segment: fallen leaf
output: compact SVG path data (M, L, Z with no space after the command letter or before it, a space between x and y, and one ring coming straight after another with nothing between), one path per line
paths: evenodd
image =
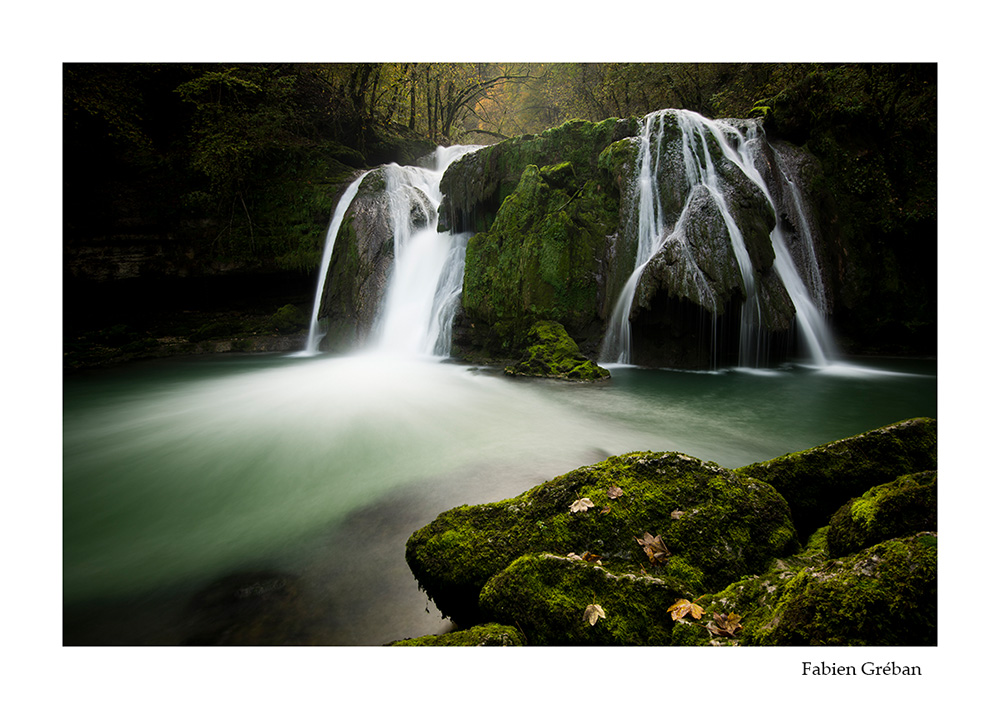
M607 494L610 499L616 499L622 496L624 493L622 489L614 484L608 489Z
M672 620L676 621L682 618L689 613L695 619L700 619L704 613L704 609L700 606L686 599L679 599L666 610L671 613Z
M586 607L584 615L584 620L590 623L591 626L595 625L598 619L607 617L606 616L605 612L601 606L596 604L591 604Z
M741 617L735 613L723 614L714 611L712 620L706 625L707 629L714 635L732 638L742 627L740 623Z
M659 535L653 537L649 532L645 532L643 538L636 538L637 542L642 546L650 561L655 564L663 561L671 555Z
M611 509L607 506L604 506L600 511L601 514L606 514L610 513Z
M599 561L602 557L598 555L592 553L588 551L583 553L582 560L589 562Z
M679 519L686 513L683 511L678 509L671 512L671 518L675 520Z
M594 506L594 504L590 499L585 497L574 501L570 506L570 512L573 513L584 511Z

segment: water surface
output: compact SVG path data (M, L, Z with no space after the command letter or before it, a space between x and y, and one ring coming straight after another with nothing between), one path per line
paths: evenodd
M424 359L371 356L297 358L279 355L232 355L153 362L67 377L64 391L64 641L68 644L163 644L208 643L370 645L450 629L416 585L402 555L407 536L449 507L508 498L575 467L634 450L675 450L734 468L915 416L936 416L936 366L933 361L883 360L819 369L795 365L776 370L736 370L708 373L615 367L611 381L589 385L507 378L494 371Z

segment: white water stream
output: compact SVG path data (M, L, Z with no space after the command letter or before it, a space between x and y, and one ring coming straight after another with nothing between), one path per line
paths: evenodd
M447 167L464 154L476 150L480 146L453 146L448 148L440 147L435 151L433 168L386 166L386 189L389 195L394 239L395 264L388 286L380 318L376 325L375 346L380 351L406 355L445 357L450 353L451 325L461 292L468 235L438 232L438 208L442 200L440 182ZM422 212L414 229L413 211Z
M393 232L394 263L378 320L373 326L375 349L381 352L417 356L445 357L449 354L452 322L461 291L467 235L438 232L438 208L442 200L440 182L447 167L463 155L482 146L437 147L431 167L401 166L394 163L383 167L389 206L389 217ZM361 175L345 192L338 203L328 231L306 347L298 356L311 356L319 353L319 344L325 334L321 329L319 313L329 265L338 231L365 175Z
M763 143L756 121L714 121L689 111L669 109L649 114L644 119L639 142L638 173L634 195L637 212L637 250L634 270L622 290L608 324L601 356L602 361L627 364L632 362L631 308L640 279L649 262L670 242L678 243L680 252L687 261L685 270L693 280L702 305L714 313L717 305L715 298L692 256L686 233L693 193L700 187L710 195L725 223L747 297L742 305L740 322L739 365L743 367L761 366L760 308L754 270L741 232L726 203L718 181L718 173L709 149L709 140L720 147L725 159L733 163L759 187L774 210L774 201L755 163ZM796 310L796 322L802 333L813 365L829 365L833 354L832 338L786 247L779 222L770 236L776 257L775 265ZM675 118L682 134L681 150L688 192L687 202L674 225L666 225L660 202L657 176L664 149L663 141L665 122ZM793 193L807 239L812 238L797 189Z
M304 351L295 354L302 356L318 355L320 342L326 333L322 331L319 315L323 292L336 238L346 212L357 193L364 177L369 173L365 172L352 182L342 196L335 210L327 231L318 281L310 323L310 327Z

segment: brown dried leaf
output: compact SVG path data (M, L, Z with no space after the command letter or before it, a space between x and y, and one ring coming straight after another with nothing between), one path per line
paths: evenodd
M670 553L661 539L660 535L653 537L649 532L645 532L643 538L636 538L637 542L642 546L652 564L660 563L670 556Z
M616 499L622 496L624 493L622 489L614 484L608 489L607 494L610 499Z
M589 562L599 561L602 557L588 551L583 553L582 560Z
M683 511L678 509L671 512L671 518L675 520L679 519L686 513Z
M739 622L742 617L734 613L722 614L715 612L713 614L713 620L708 623L706 627L713 635L732 638L743 627Z
M591 604L586 607L584 615L584 620L588 622L591 626L595 625L598 619L607 617L606 616L605 612L601 606L596 604Z
M691 602L687 599L679 599L666 610L671 613L672 620L676 621L682 618L689 613L696 620L701 618L704 613L704 609L700 606Z
M595 505L589 498L585 497L573 502L570 506L570 513L584 512Z

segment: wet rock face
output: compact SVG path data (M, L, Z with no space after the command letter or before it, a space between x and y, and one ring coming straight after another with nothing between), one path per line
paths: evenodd
M395 258L394 233L394 212L408 222L410 231L427 227L433 217L433 208L427 195L415 188L400 188L396 190L397 198L403 200L403 209L394 203L386 190L386 167L371 172L362 182L357 195L346 213L335 242L319 313L319 318L328 318L331 325L321 349L341 350L360 345L366 342L380 313Z
M385 191L385 171L380 169L372 172L365 178L341 225L332 254L318 317L329 319L331 326L321 350L342 350L364 343L378 314L394 259L393 236L389 198Z

